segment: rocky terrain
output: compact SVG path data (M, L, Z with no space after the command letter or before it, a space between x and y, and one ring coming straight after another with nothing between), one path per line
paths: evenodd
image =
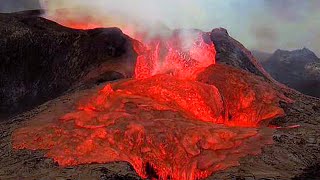
M13 131L20 127L35 123L40 124L60 117L74 108L78 100L102 88L107 81L131 77L135 60L135 54L129 42L129 38L118 29L99 29L86 31L74 30L63 27L53 22L34 16L23 14L0 14L0 65L1 107L3 112L23 110L27 107L31 109L13 117L3 119L0 123L0 179L140 179L129 163L119 162L104 164L81 165L63 168L59 166L50 159L44 157L44 152L27 150L19 151L13 150L11 140ZM239 42L229 36L227 30L221 28L211 31L211 39L214 43L217 51L217 63L224 64L252 73L276 88L294 101L291 103L281 102L281 107L285 110L286 116L270 121L271 125L278 126L273 135L274 143L265 147L260 155L254 156L246 156L240 160L240 165L214 174L207 179L244 179L248 180L263 179L316 179L320 176L319 172L320 160L320 141L319 137L320 119L320 99L303 95L276 82L266 73L250 52Z
M100 82L133 76L132 75L136 57L128 37L122 33L120 29L114 28L87 30L86 31L70 29L59 25L54 22L37 17L37 11L27 11L13 14L0 14L0 56L1 60L0 69L0 113L3 116L8 114L22 111L33 107L58 96L75 85L84 81L96 81ZM98 75L100 79L95 79Z
M254 55L258 58L265 69L274 79L284 84L305 94L316 97L320 97L320 60L313 52L306 48L292 51L278 50L268 58L266 60L264 55L257 53Z

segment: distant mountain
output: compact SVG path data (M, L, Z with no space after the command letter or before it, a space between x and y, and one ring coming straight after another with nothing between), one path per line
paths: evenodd
M42 8L41 7L39 0L1 0L0 7L0 12L3 13L13 12L20 11L30 10Z
M273 55L264 61L261 62L266 71L269 72L272 77L278 81L305 94L317 97L320 97L320 59L310 50L306 48L292 51L280 50L276 50Z
M262 63L263 62L267 61L272 55L272 53L265 52L257 50L251 50L251 52L256 59L260 62Z

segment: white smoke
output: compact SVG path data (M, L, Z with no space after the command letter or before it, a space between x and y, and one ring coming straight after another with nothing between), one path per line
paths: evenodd
M40 0L47 11L46 17L53 20L60 22L61 18L78 19L84 19L90 17L102 24L105 27L118 27L125 31L131 28L137 31L141 31L148 32L152 34L165 32L166 28L174 29L178 28L182 28L186 29L195 28L208 31L215 27L224 27L228 29L229 34L242 42L249 48L253 48L271 52L278 48L292 49L306 46L320 53L319 46L319 33L320 23L319 19L320 13L320 0L212 0ZM65 14L57 13L57 9L68 9L69 13Z
M112 27L116 26L124 29L132 26L135 30L153 33L160 33L164 31L168 28L172 29L181 28L188 28L197 27L206 22L203 7L197 0L90 0L46 0L42 0L41 4L47 11L46 17L50 19L57 20L58 16L64 16L58 18L81 19L89 16L103 24L106 27ZM67 14L61 14L56 12L60 10L64 10L68 12Z

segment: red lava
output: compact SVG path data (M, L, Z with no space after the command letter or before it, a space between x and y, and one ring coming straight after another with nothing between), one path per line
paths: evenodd
M180 32L176 31L166 39L156 38L145 44L135 42L135 49L138 54L135 79L108 84L87 102L81 105L77 109L54 122L43 125L24 127L16 130L13 135L13 148L18 149L47 150L46 156L52 158L62 166L68 166L89 163L105 163L115 161L126 161L132 164L139 175L143 177L178 180L190 180L207 177L213 173L239 164L239 158L251 154L258 154L263 146L272 142L271 128L258 128L261 121L284 115L283 111L278 104L281 97L267 83L252 74L223 65L215 65L215 49L209 34L195 31L190 32L192 36L187 43L180 37ZM157 172L151 176L150 168Z

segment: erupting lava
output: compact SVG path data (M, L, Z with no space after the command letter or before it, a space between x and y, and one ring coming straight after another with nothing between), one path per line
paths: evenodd
M108 84L99 93L73 112L62 117L58 120L44 125L32 126L19 129L13 134L13 146L17 149L42 149L47 150L47 157L52 158L62 166L67 166L88 163L103 163L115 161L125 161L130 162L141 177L181 180L191 180L199 178L204 178L215 172L238 164L238 159L249 154L257 154L264 145L272 142L268 129L258 129L260 121L273 118L284 114L282 109L278 107L279 97L277 92L252 74L223 65L215 65L215 49L209 34L196 31L189 32L192 36L188 42L183 40L180 31L176 31L168 38L155 38L144 44L134 41L135 49L138 55L134 79ZM151 177L149 168L153 168L156 174Z
M175 31L171 36L164 39L159 37L153 39L146 45L138 44L136 41L134 44L135 49L138 55L135 73L135 77L138 79L150 77L157 74L165 74L169 73L174 76L181 79L195 79L198 73L205 69L207 67L215 63L215 58L216 52L213 44L210 39L210 35L201 32L193 31ZM183 39L183 34L188 34L187 39Z

